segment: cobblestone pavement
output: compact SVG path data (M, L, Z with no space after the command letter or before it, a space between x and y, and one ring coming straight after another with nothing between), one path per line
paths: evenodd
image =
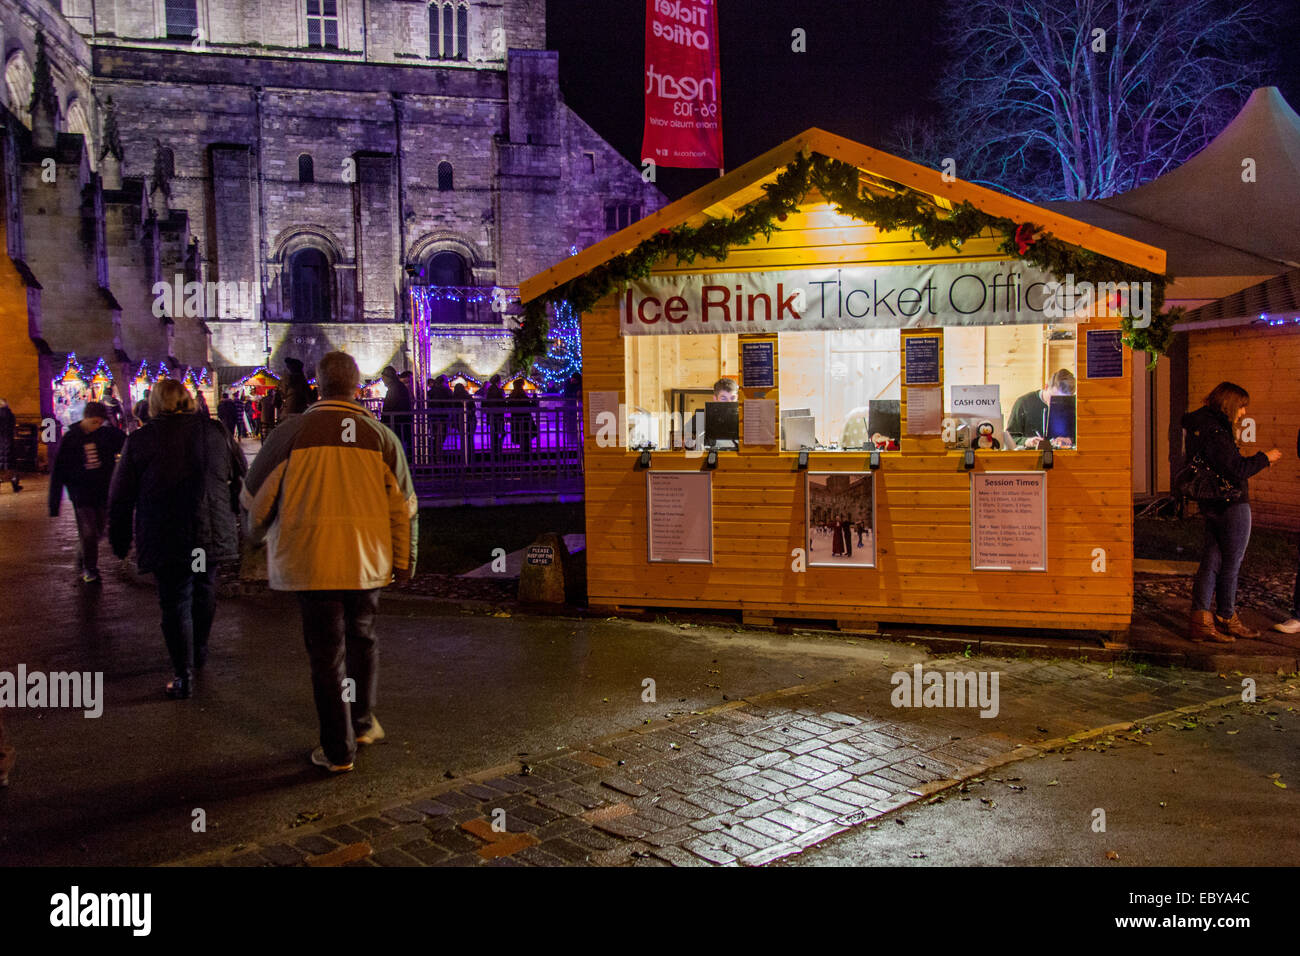
M891 707L891 667L817 686L795 687L615 734L579 750L569 749L447 781L438 787L333 819L311 820L261 840L178 861L182 865L268 866L416 866L761 865L792 854L984 771L1101 729L1110 730L1182 708L1184 713L1241 699L1240 676L1092 663L955 657L928 662L924 670L995 672L999 675L999 713L986 719L974 707Z

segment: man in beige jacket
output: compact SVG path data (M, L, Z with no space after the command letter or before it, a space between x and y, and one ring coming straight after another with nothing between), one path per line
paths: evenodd
M405 453L396 435L355 400L362 379L354 358L337 350L324 356L316 368L320 400L300 414L287 415L270 434L247 475L241 498L253 535L266 534L270 588L298 593L322 743L312 754L312 762L338 774L352 769L357 745L381 740L385 734L373 713L377 692L377 649L373 627L381 589L393 581L408 581L416 564L418 506Z

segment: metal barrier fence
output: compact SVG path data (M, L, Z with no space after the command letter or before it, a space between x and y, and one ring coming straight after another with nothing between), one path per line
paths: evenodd
M411 412L383 415L380 400L367 400L363 403L398 435L406 449L416 489L423 502L453 503L499 499L575 496L583 492L581 401L577 399L540 397L529 402L486 405L476 402L432 403Z

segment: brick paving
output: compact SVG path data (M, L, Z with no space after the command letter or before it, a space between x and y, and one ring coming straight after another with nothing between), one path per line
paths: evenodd
M1197 672L1066 661L967 659L956 657L927 662L925 671L993 671L999 674L999 714L982 719L977 708L894 708L890 701L892 670L884 664L872 674L761 695L703 712L646 725L549 756L454 779L404 799L269 836L264 840L178 861L179 865L264 866L669 866L762 865L787 856L1003 763L1027 757L1087 730L1135 721L1179 708L1199 708L1240 691L1239 678Z

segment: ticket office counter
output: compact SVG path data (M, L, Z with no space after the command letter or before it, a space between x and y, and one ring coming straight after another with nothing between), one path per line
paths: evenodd
M608 300L583 321L589 411L624 406L621 445L600 440L590 414L586 464L589 598L592 605L738 608L755 620L775 617L1108 630L1127 628L1132 612L1131 361L1119 341L1117 319L1038 325L968 325L915 329L852 329L751 334L619 336L616 303ZM713 441L699 413L721 377L739 384L737 447ZM694 415L682 416L682 395L692 395Z

